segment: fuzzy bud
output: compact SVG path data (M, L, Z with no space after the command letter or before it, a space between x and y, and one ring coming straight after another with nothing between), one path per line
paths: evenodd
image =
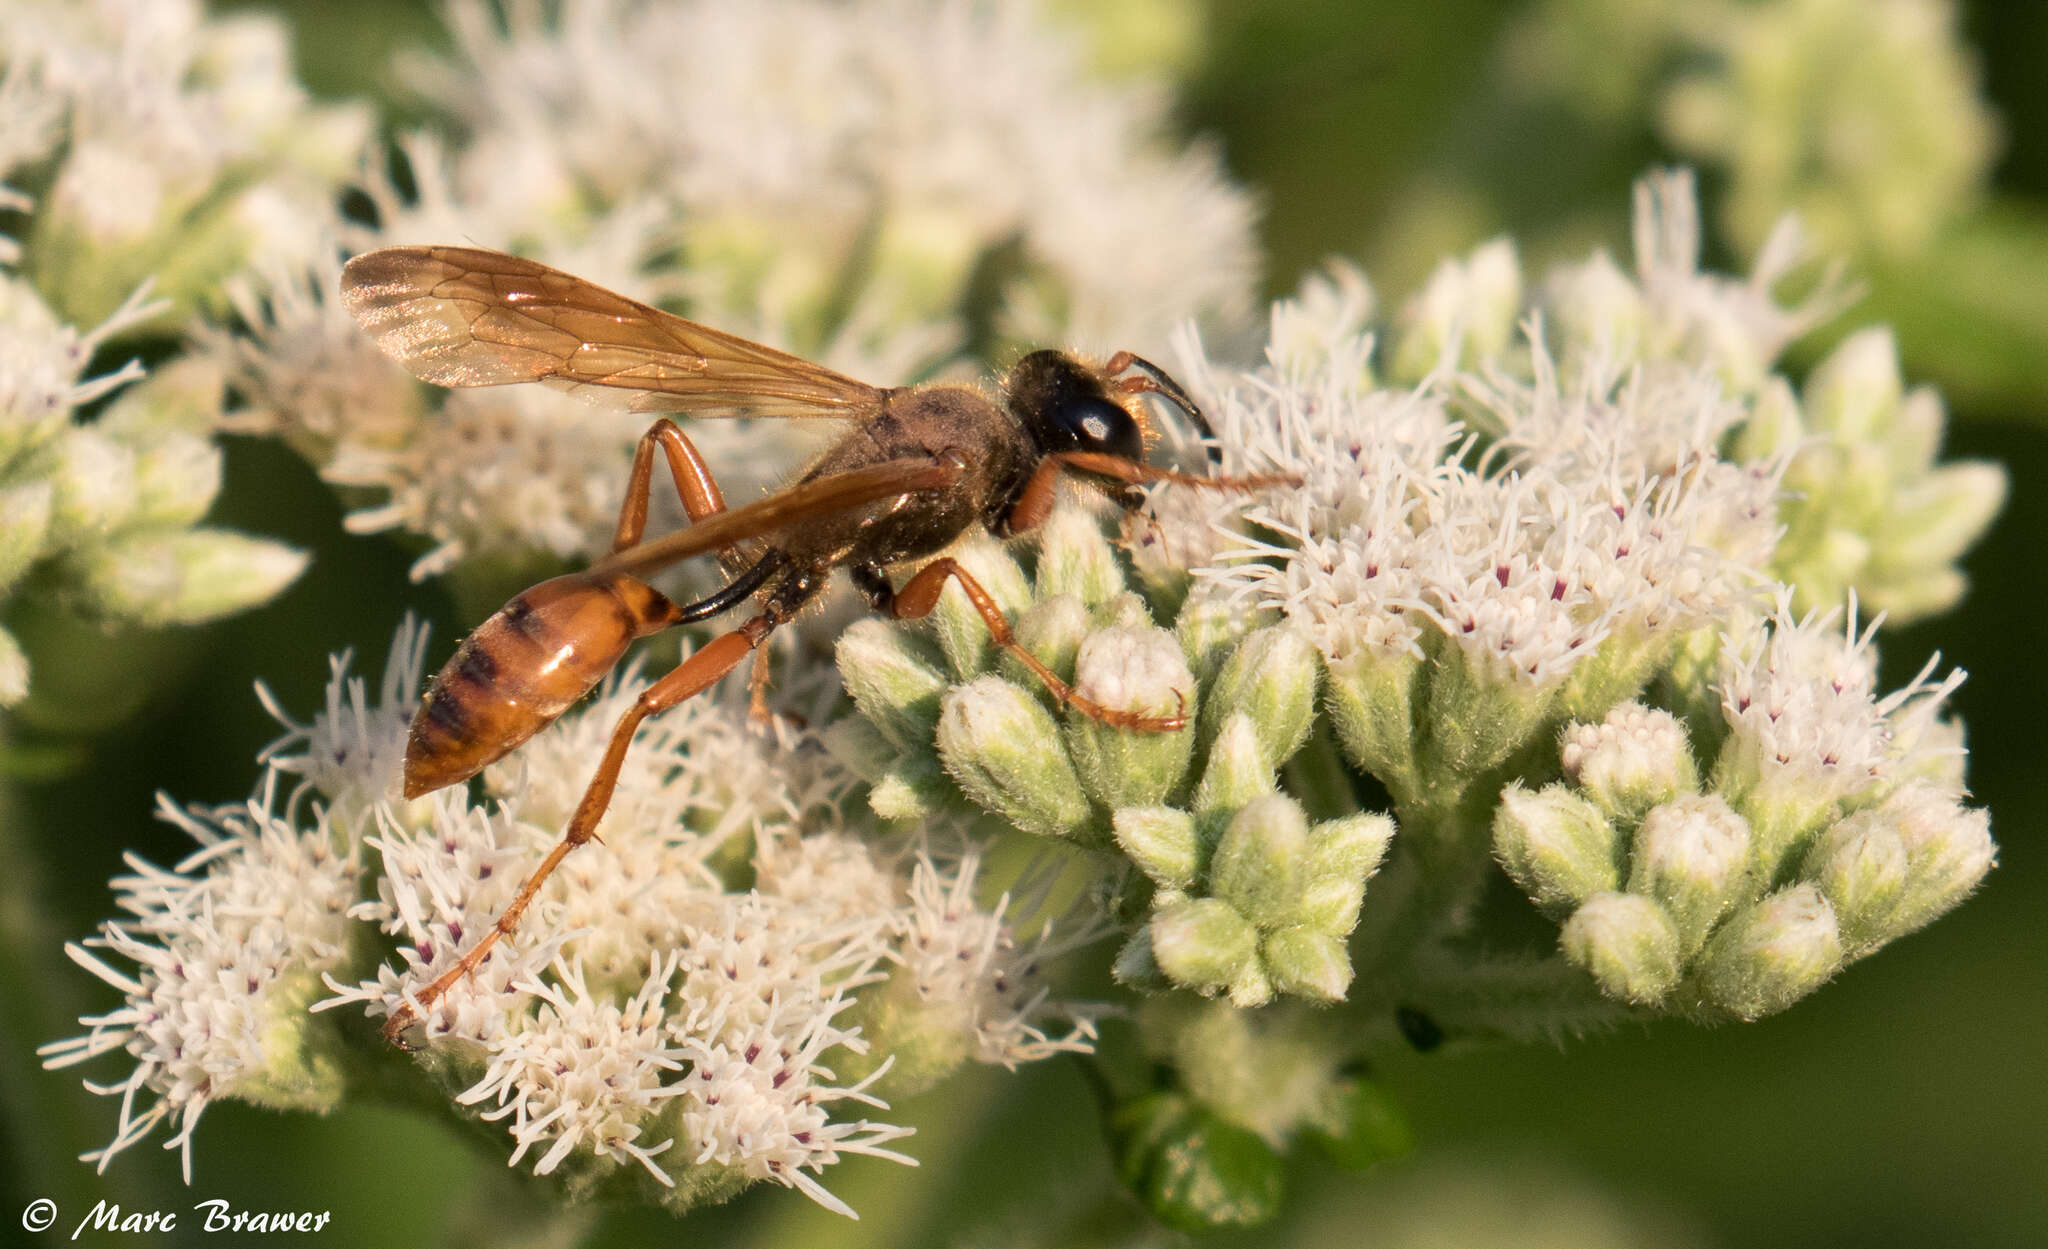
M1538 906L1556 915L1568 912L1594 893L1619 888L1622 838L1592 803L1558 784L1534 792L1514 782L1504 791L1493 822L1495 855L1509 874Z
M43 552L50 527L54 493L49 481L36 481L0 490L0 587L11 586Z
M1156 627L1100 629L1081 644L1075 663L1075 692L1107 708L1153 716L1183 715L1191 719L1196 711L1195 682L1174 636ZM1088 792L1109 809L1158 803L1172 792L1186 774L1195 742L1189 729L1166 730L1120 727L1070 709L1065 736L1076 770Z
M1362 650L1342 659L1328 661L1328 706L1339 743L1351 765L1382 781L1399 798L1414 794L1419 787L1415 755L1414 692L1423 661L1407 654L1391 658Z
M1688 956L1698 949L1727 908L1746 899L1742 893L1751 886L1745 872L1750 850L1750 832L1746 821L1717 795L1685 795L1650 810L1634 835L1628 891L1657 900L1671 917L1679 937L1681 950Z
M1834 911L1819 890L1803 883L1777 892L1732 917L1705 946L1699 971L1704 989L1711 1000L1737 1017L1749 1021L1783 1010L1831 977L1842 963L1842 943Z
M1240 712L1249 716L1275 768L1294 754L1305 740L1314 720L1319 666L1314 648L1297 630L1276 625L1247 635L1224 662L1208 694L1202 714L1202 736L1211 741L1226 718Z
M1253 800L1237 813L1225 830L1215 850L1209 873L1209 890L1261 928L1275 928L1287 922L1299 897L1309 852L1307 818L1298 802L1285 794L1273 793Z
M1188 813L1167 807L1127 807L1115 813L1113 827L1118 845L1147 876L1162 887L1185 890L1193 885L1200 867L1200 853L1194 819Z
M1636 824L1650 808L1697 788L1697 770L1687 743L1684 726L1667 712L1632 703L1613 708L1600 724L1574 724L1564 732L1561 750L1562 766L1568 779L1612 819L1621 824Z
M1268 763L1256 729L1248 717L1240 714L1227 720L1210 746L1200 782L1193 797L1193 809L1199 814L1234 811L1261 795L1273 792L1276 787L1274 768Z
M1236 643L1253 629L1268 623L1277 615L1270 610L1232 601L1222 594L1198 585L1189 593L1176 618L1175 631L1193 672L1204 684L1213 679Z
M1036 602L1019 617L1014 630L1017 641L1028 651L1063 680L1073 682L1077 654L1091 627L1088 607L1075 595L1060 595ZM1002 672L1020 683L1029 685L1039 681L1014 655L1005 653L999 660Z
M929 743L938 722L940 701L950 682L940 667L941 657L928 640L907 629L873 618L856 621L841 634L834 653L844 684L860 711L892 745L906 750Z
M127 534L72 560L80 593L93 610L107 617L151 627L200 623L255 606L275 596L298 576L308 560L306 553L284 545L223 530L198 528L189 530L143 531Z
M1040 551L1036 571L1036 596L1041 599L1071 593L1091 607L1106 601L1125 590L1125 583L1112 545L1093 516L1084 509L1073 507L1057 508L1040 528Z
M1890 937L1889 925L1908 870L1907 851L1889 817L1877 810L1866 810L1852 814L1823 831L1808 851L1801 875L1819 889L1836 912L1847 957L1855 958L1874 949Z
M1907 874L1888 928L1892 938L1915 930L1949 910L1975 889L1996 862L1996 847L1990 835L1988 812L1980 808L1967 808L1933 785L1911 782L1889 796L1880 809L1895 823L1908 860Z
M943 764L971 799L1030 833L1070 837L1083 830L1092 812L1061 744L1058 728L1049 711L1028 691L993 675L953 688L943 698L936 737Z
M1330 934L1303 927L1289 927L1270 934L1262 943L1261 952L1264 969L1278 991L1317 1001L1333 1002L1342 1000L1352 980L1353 971L1344 942Z
M1678 982L1680 971L1679 933L1670 916L1654 900L1632 893L1602 892L1587 898L1561 929L1561 946L1568 959L1591 973L1606 995L1635 1004L1649 1006L1661 1002Z
M1157 910L1150 921L1151 953L1157 965L1175 984L1212 996L1231 988L1256 968L1257 930L1226 902L1216 898L1185 899Z
M988 625L957 580L949 578L928 620L957 679L968 680L987 667L992 646ZM984 588L1007 619L1014 619L1032 601L1030 582L1002 545L986 535L955 546L951 557Z
M1309 831L1307 864L1303 874L1300 899L1290 916L1294 923L1336 937L1348 936L1356 925L1367 880L1377 871L1395 832L1393 820L1382 814L1364 813L1316 824Z

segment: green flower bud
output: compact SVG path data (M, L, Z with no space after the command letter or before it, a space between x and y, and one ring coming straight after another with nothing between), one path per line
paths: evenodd
M1061 595L1036 602L1019 617L1014 632L1019 643L1063 680L1072 683L1075 672L1075 663L1081 644L1092 628L1089 609L1076 595ZM1004 653L999 662L1003 674L1023 685L1043 684L1014 656Z
M1193 886L1202 865L1194 818L1186 812L1167 807L1126 807L1115 813L1112 823L1117 843L1146 875L1163 887L1185 890Z
M1834 913L1825 897L1813 886L1803 884L1784 889L1737 913L1711 938L1703 952L1699 973L1708 998L1740 1019L1754 1020L1786 1008L1832 976L1842 963L1841 939Z
M135 506L137 469L134 449L87 425L65 429L49 449L53 462L47 475L54 488L48 541L54 547L75 548L96 544L128 520Z
M1651 807L1697 789L1697 770L1687 744L1684 726L1668 713L1631 703L1614 708L1600 724L1575 724L1566 729L1562 739L1561 760L1566 777L1611 819L1622 825L1636 824Z
M1202 684L1212 681L1234 645L1250 631L1274 620L1278 613L1232 602L1222 593L1198 585L1192 590L1177 616L1175 630L1193 672Z
M1037 597L1043 598L1072 593L1091 606L1105 602L1127 589L1114 549L1093 516L1080 507L1056 508L1040 529L1040 551L1036 572Z
M129 523L168 527L193 525L205 514L219 490L223 458L220 449L203 436L181 433L166 433L138 443L135 466L135 495Z
M1805 440L1807 434L1797 398L1785 378L1774 375L1765 382L1759 393L1748 418L1737 433L1734 448L1735 459L1739 462L1765 461L1797 451Z
M1235 811L1259 796L1276 790L1275 770L1267 761L1255 727L1247 716L1240 714L1227 720L1209 749L1200 782L1193 797L1192 808L1198 815Z
M1699 949L1714 926L1731 907L1748 900L1753 878L1747 874L1750 852L1750 831L1746 822L1717 795L1683 795L1649 811L1634 835L1628 891L1659 901L1677 929L1680 951L1688 958Z
M1348 936L1356 925L1366 882L1378 870L1395 830L1392 818L1377 813L1363 813L1317 824L1309 830L1308 853L1299 901L1289 917L1296 924L1336 937Z
M1899 788L1879 808L1895 825L1907 854L1908 868L1889 927L1890 938L1914 931L1955 906L1974 890L1995 863L1996 849L1990 834L1988 811L1963 807L1952 796L1925 782L1913 782Z
M870 808L883 819L899 822L916 822L960 805L955 792L947 783L947 775L936 756L924 751L904 756L871 781L868 797Z
M1653 1006L1662 1001L1677 984L1680 973L1679 934L1671 918L1654 900L1632 893L1604 892L1588 897L1563 926L1560 941L1566 957L1592 974L1606 995L1638 1005Z
M987 624L958 582L949 578L928 620L957 679L965 681L987 668L992 642ZM1000 543L983 533L955 547L951 555L988 593L1007 618L1013 620L1033 600L1029 580Z
M1264 929L1286 924L1300 897L1309 852L1307 818L1298 802L1286 794L1274 793L1253 799L1239 811L1226 828L1211 859L1208 884L1211 894L1230 903L1237 912Z
M1890 938L1889 924L1908 871L1907 851L1889 817L1874 809L1852 814L1825 830L1807 852L1801 875L1817 887L1835 911L1847 958L1853 959L1876 948Z
M1149 925L1151 953L1161 971L1176 984L1213 997L1240 982L1249 970L1256 971L1257 929L1226 902L1216 898L1183 899L1155 910Z
M221 421L224 405L224 375L221 361L210 356L184 355L155 366L144 379L122 391L95 423L103 431L133 443L143 443L170 434L209 436Z
M1558 784L1534 792L1513 781L1503 792L1493 823L1495 855L1509 874L1538 907L1561 916L1595 893L1620 887L1622 838L1592 803Z
M1296 630L1286 626L1272 626L1247 635L1226 660L1208 692L1201 716L1202 739L1212 741L1226 718L1240 712L1250 717L1272 764L1276 768L1295 753L1305 741L1314 719L1319 665L1314 647Z
M328 1047L312 1043L312 1032L327 1025L306 1007L328 994L319 974L301 971L288 974L269 987L264 995L252 1052L262 1061L239 1075L235 1082L234 1097L271 1109L328 1112L340 1106L346 1083L339 1064Z
M80 594L91 609L107 617L151 627L201 623L260 604L275 596L301 573L309 556L292 547L227 531L202 527L188 530L148 530L129 533L74 557L69 566Z
M1414 696L1417 680L1423 668L1421 659L1405 655L1390 659L1364 650L1328 663L1327 701L1338 740L1351 765L1379 779L1399 800L1406 801L1418 792Z
M1362 1078L1344 1082L1331 1100L1333 1113L1327 1125L1310 1131L1310 1136L1334 1163L1349 1170L1364 1170L1381 1162L1400 1158L1412 1153L1415 1147L1414 1131L1402 1107L1382 1086Z
M49 481L34 481L0 490L0 588L11 586L45 550L53 507L54 491Z
M1071 837L1084 831L1092 811L1060 741L1059 730L1050 713L1030 692L992 675L952 689L944 696L935 738L946 769L972 800L1030 833Z
M840 635L834 652L843 682L859 710L890 744L904 750L930 743L939 719L939 702L950 684L936 648L916 632L871 617L854 622Z
M1340 938L1304 927L1287 927L1272 933L1263 940L1261 951L1263 965L1275 988L1282 992L1323 1002L1334 1002L1342 1000L1352 980L1353 971L1344 942Z
M1172 634L1151 626L1141 628L1114 628L1097 631L1084 640L1076 657L1074 689L1080 695L1110 709L1136 712L1148 716L1195 715L1195 681ZM1108 808L1157 804L1174 791L1187 773L1194 746L1193 734L1185 728L1165 731L1115 726L1071 710L1065 726L1066 742L1076 770L1089 794Z
M1418 756L1421 774L1465 782L1501 763L1545 721L1556 702L1555 686L1536 686L1510 676L1495 675L1480 661L1453 643L1442 647L1428 685L1427 706L1423 722L1429 726L1429 735Z
M14 706L27 696L30 679L30 666L26 655L12 633L0 628L0 707Z

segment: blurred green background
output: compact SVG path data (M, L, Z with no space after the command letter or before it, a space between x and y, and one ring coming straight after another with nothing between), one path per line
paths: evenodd
M1976 0L1960 16L2004 137L1987 198L1916 255L1852 261L1869 295L1792 362L1795 371L1849 326L1888 319L1898 327L1909 380L1940 383L1953 409L1948 455L2002 459L2012 471L2012 502L1967 563L1974 590L1950 616L1884 637L1888 688L1903 682L1934 649L1971 674L1953 704L1970 728L1972 791L1992 811L2001 863L1978 898L1778 1018L1710 1031L1673 1023L1537 1050L1401 1055L1380 1072L1411 1113L1423 1143L1414 1161L1360 1178L1304 1160L1284 1219L1232 1242L1389 1245L2039 1246L2048 1243L2048 797L2040 585L2048 411L2048 4ZM373 673L401 613L425 613L444 644L463 627L438 588L406 582L407 551L340 532L339 507L303 463L275 445L236 440L217 521L312 547L313 571L270 607L200 633L112 638L44 618L7 621L37 653L76 656L37 668L38 696L13 727L17 774L0 798L0 1242L32 1197L56 1199L64 1236L98 1199L173 1211L217 1195L240 1209L332 1210L324 1245L450 1244L458 1225L496 1245L520 1244L522 1198L498 1154L480 1154L437 1125L365 1108L322 1120L221 1103L207 1111L188 1191L172 1154L131 1150L101 1178L73 1158L108 1138L115 1107L35 1065L31 1050L111 1005L111 991L69 965L60 948L104 918L123 850L170 863L190 845L150 815L156 790L190 801L234 801L255 781L254 752L275 734L249 690L259 676L301 715L318 706L326 653L355 645ZM1181 124L1220 143L1232 170L1262 195L1273 294L1330 254L1357 256L1393 302L1439 257L1506 230L1522 241L1527 270L1598 241L1625 253L1628 182L1646 166L1674 159L1648 116L1594 117L1531 106L1501 89L1497 45L1538 6L1494 0L1438 0L1431 4L1218 0L1188 69ZM897 1108L922 1170L854 1160L833 1172L833 1188L863 1214L854 1225L768 1186L677 1225L665 1215L621 1210L597 1216L589 1244L1100 1244L1142 1227L1112 1193L1093 1100L1072 1065L1054 1061L1014 1075L979 1070ZM430 11L394 0L323 3L291 3L303 78L325 95L378 91L393 48L442 38ZM103 683L139 660L155 675L142 686ZM1710 262L1737 271L1747 264L1710 240ZM1710 168L1702 173L1710 213L1722 186ZM185 1232L148 1243L225 1243Z

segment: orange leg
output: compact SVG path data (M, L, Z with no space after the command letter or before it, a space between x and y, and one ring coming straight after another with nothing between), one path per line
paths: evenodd
M498 941L511 933L547 878L570 852L595 837L597 827L611 799L630 742L640 723L689 699L736 669L775 627L769 616L755 616L736 630L720 636L645 690L618 720L602 760L572 816L562 838L520 886L513 899L493 925L453 965L393 1013L382 1030L388 1041L404 1046L401 1035L418 1021L413 1001L419 1010L429 1010L449 989L479 966Z
M1056 483L1062 472L1075 471L1104 476L1132 485L1154 481L1165 481L1184 486L1231 491L1246 491L1270 486L1299 484L1299 477L1286 474L1271 474L1236 477L1205 477L1165 470L1119 456L1087 452L1061 452L1045 457L1036 468L1006 519L1007 533L1020 534L1038 526L1049 515L1056 498Z
M1185 710L1172 716L1149 716L1127 710L1108 708L1081 695L1016 640L1000 608L982 586L951 557L940 557L920 570L903 589L890 596L886 608L895 620L921 619L934 608L948 578L956 580L983 619L995 643L1030 669L1057 699L1096 720L1117 727L1151 731L1173 731L1186 727Z
M616 552L637 544L644 534L648 511L653 454L657 444L665 454L686 513L693 523L726 510L722 494L700 453L672 420L663 418L655 422L639 441L612 548Z

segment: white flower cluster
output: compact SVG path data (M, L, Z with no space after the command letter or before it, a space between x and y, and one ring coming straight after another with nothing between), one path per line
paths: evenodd
M927 1084L966 1060L1013 1065L1090 1045L1091 1011L1052 1000L1042 963L1101 934L1014 930L1023 907L981 901L978 856L880 850L841 816L844 781L808 736L777 747L748 730L744 707L700 698L642 730L603 827L604 843L569 857L518 929L428 1009L413 996L488 931L526 874L557 840L604 735L644 684L630 671L589 706L485 773L482 803L455 789L407 802L396 792L425 640L407 624L375 693L338 657L322 713L300 724L265 700L287 730L266 752L264 788L245 810L164 812L205 847L171 872L134 862L138 875L114 882L134 920L111 923L91 942L139 965L124 973L80 946L72 954L129 997L124 1008L85 1020L89 1034L45 1048L50 1065L67 1065L123 1048L135 1059L116 1140L91 1157L103 1162L168 1119L187 1152L200 1111L223 1096L282 1106L330 1106L343 1095L347 1062L402 1061L371 1030L343 1022L335 1008L358 1006L373 1020L412 1005L427 1067L458 1105L508 1126L513 1157L578 1192L624 1166L642 1174L679 1210L764 1179L797 1188L832 1210L852 1214L816 1177L846 1154L913 1161L885 1147L909 1129L834 1114L845 1103L885 1108L871 1088L907 1064ZM397 938L396 960L366 965L367 924ZM736 891L725 878L750 857L754 887Z
M464 131L452 147L418 136L400 142L409 177L403 194L378 155L362 174L376 225L330 222L351 251L389 244L468 242L518 251L627 294L682 303L691 317L813 357L849 375L889 385L945 367L970 372L1002 354L1003 341L1081 340L1100 350L1155 347L1183 316L1233 324L1245 314L1255 267L1249 199L1226 184L1214 155L1167 148L1159 93L1089 79L1078 46L1028 6L911 0L854 8L813 0L741 5L590 0L550 8L459 0L447 9L456 48L449 59L406 63L407 76ZM401 529L433 539L414 575L439 574L465 558L577 557L601 551L611 531L624 463L646 419L596 411L538 388L439 395L432 401L374 349L336 302L333 265L294 263L237 286L234 306L253 334L210 336L244 402L235 427L277 433L313 459L330 482L383 495L350 517L355 530ZM816 445L794 422L706 422L692 431L735 502L776 483ZM975 304L987 274L1001 283L987 307Z

